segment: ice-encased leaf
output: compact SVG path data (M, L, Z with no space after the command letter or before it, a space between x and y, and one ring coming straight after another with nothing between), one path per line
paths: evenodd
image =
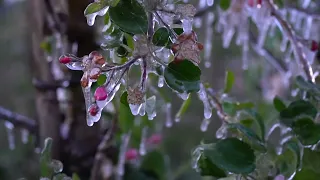
M131 129L134 124L134 118L135 118L133 114L132 114L128 103L127 100L128 93L126 92L124 92L121 96L120 102L119 117L119 125L122 132L127 132Z
M114 7L110 7L109 12L110 17L113 23L117 25L122 30L130 34L146 34L148 27L148 25L147 16L143 7L135 0L120 0L120 2Z
M209 160L220 168L227 171L235 173L247 174L253 172L255 169L255 156L254 152L248 144L239 140L235 138L226 138L228 139L221 140L216 143L213 147L213 148L204 149L204 154Z
M168 86L172 89L180 93L184 93L185 92L189 93L194 92L198 92L200 89L200 81L201 71L198 66L194 65L193 63L188 60L184 60L180 62L171 62L165 70L164 74L165 80Z

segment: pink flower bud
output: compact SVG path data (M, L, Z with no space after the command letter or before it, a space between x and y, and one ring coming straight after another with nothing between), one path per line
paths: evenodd
M138 151L135 149L132 148L128 150L125 155L126 160L132 160L137 159L138 155Z
M99 101L103 101L103 100L107 99L108 95L106 89L102 86L101 86L97 88L94 94L94 98Z
M311 51L318 51L319 50L319 46L317 42L313 40L312 39L311 46Z
M150 144L156 144L154 145L160 144L162 140L162 136L159 134L153 134L152 136L147 139L147 142Z
M59 62L63 64L66 64L71 62L72 60L72 58L70 57L65 56L61 56L59 59Z
M89 108L89 114L92 116L96 116L99 110L99 108L96 104L92 104Z

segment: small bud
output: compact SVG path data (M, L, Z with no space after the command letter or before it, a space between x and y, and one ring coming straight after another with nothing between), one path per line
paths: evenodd
M98 101L102 101L106 99L107 99L108 95L106 90L105 87L101 86L97 88L94 94L94 98Z
M171 48L171 50L174 52L172 53L176 53L179 49L179 45L177 44L173 44Z
M89 82L86 76L84 75L86 74L84 74L81 79L80 82L82 87L85 88L88 86Z
M105 60L103 56L97 51L94 51L89 54L89 58L92 59L93 62L98 65L102 65L105 64Z
M94 80L98 79L99 76L101 72L102 71L98 68L93 68L90 72L90 79L94 79Z
M138 151L137 150L132 148L133 149L129 149L126 153L125 156L126 160L132 160L137 159L138 155Z
M59 62L63 64L66 64L71 62L72 60L72 58L70 57L65 56L61 56L59 59Z
M92 116L96 116L99 111L99 107L95 104L92 104L89 108L89 114Z
M317 42L313 40L312 39L311 46L311 51L318 51L319 50L319 46Z
M200 51L203 50L204 47L203 44L199 43L197 43L198 48Z
M155 134L153 135L147 139L147 141L149 144L153 144L156 145L160 143L161 143L162 140L162 136L159 134Z

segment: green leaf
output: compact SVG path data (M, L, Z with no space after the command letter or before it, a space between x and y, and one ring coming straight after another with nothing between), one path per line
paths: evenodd
M293 131L297 137L301 142L304 145L313 145L317 143L320 139L320 125L314 123L313 120L308 117L301 117L299 118L293 122L292 127Z
M98 77L97 82L97 84L98 86L102 86L106 81L107 78L106 75L102 74Z
M121 40L123 36L123 32L119 29L113 29L113 30L110 34L104 35L107 37L103 40L105 41L101 44L101 48L105 50L112 49L118 47L122 44L122 41Z
M303 151L304 153L303 157L302 170L297 172L294 178L294 180L318 180L320 176L319 170L320 168L320 152L316 151L312 151L311 149L305 148Z
M156 178L148 176L148 175L143 172L139 171L139 169L137 169L128 164L126 164L125 167L125 173L123 179L124 180L157 180Z
M128 132L134 125L134 115L132 115L129 105L127 101L128 92L124 92L121 96L120 101L119 118L119 124L120 128L124 134L125 133Z
M263 142L257 134L251 129L246 127L241 124L237 123L232 123L228 125L230 129L231 128L234 128L241 132L244 136L248 138L248 139L251 143L252 145L256 146L260 149L264 150L265 152L266 148Z
M190 94L187 100L184 101L179 110L177 114L176 113L176 117L177 117L181 118L182 116L183 115L184 115L190 106L191 102L191 94Z
M235 116L237 112L238 111L246 109L249 109L254 107L254 104L250 102L246 102L242 103L238 102L223 102L222 105L224 112L225 112L229 115L231 116Z
M257 123L260 130L261 138L262 141L265 142L265 125L263 119L260 114L258 114L255 110L249 109L251 110L246 110L246 111L248 114L249 115L255 120L256 120Z
M280 173L281 174L288 178L292 176L296 171L296 167L298 159L294 152L290 150L285 150L281 155L277 156L275 164L276 164L277 169L279 169Z
M299 100L292 102L288 107L280 112L280 122L286 125L287 126L291 126L294 121L294 118L304 115L311 116L309 117L315 118L317 114L317 110L310 102L302 100Z
M72 180L81 180L79 176L75 173L73 173L72 178Z
M201 176L212 176L217 178L226 177L226 172L225 172L214 164L207 158L205 156L201 155L200 160L199 158L198 164L200 171Z
M184 60L180 62L171 62L165 70L164 73L164 77L167 84L170 88L180 93L184 93L185 92L189 93L194 92L198 92L200 89L200 81L201 71L198 66L194 65L191 61L187 60Z
M44 143L44 147L41 153L40 160L40 171L41 177L52 177L53 173L54 173L50 166L50 164L52 160L51 156L52 142L53 142L52 138L46 138Z
M239 123L248 128L250 128L252 125L254 121L255 120L248 118L250 119L243 119L239 121Z
M154 45L159 46L167 46L165 47L170 48L172 44L172 41L170 37L170 32L164 27L160 27L162 28L156 29L158 30L154 33L152 41ZM174 31L179 35L183 33L183 29L181 28L173 28Z
M84 15L89 15L95 13L96 13L107 7L107 6L99 2L92 2L94 3L90 3L86 8L84 12Z
M168 178L166 177L167 171L166 164L164 155L160 152L155 150L150 152L145 155L142 161L140 168L143 172L147 172L156 175L157 179L160 180L165 180Z
M135 0L120 0L120 2L114 7L110 7L109 12L110 17L113 23L117 25L121 30L130 34L146 34L147 32L148 26L148 22L146 13L143 7Z
M302 164L302 158L299 158L303 155L300 153L302 153L299 146L298 142L291 140L287 142L284 144L284 148L285 147L292 151L295 155L297 159L296 168L298 171L301 168Z
M226 10L230 7L231 3L231 0L220 0L220 7L222 10Z
M320 172L318 171L313 171L310 169L302 169L302 170L297 172L294 177L293 180L319 180L320 174Z
M278 112L280 112L286 108L286 106L282 100L277 96L273 99L273 103L275 108Z
M230 93L231 90L233 86L235 80L235 76L233 72L229 71L227 71L226 74L225 82L224 93Z
M222 169L223 169L230 172L240 174L247 174L253 172L255 169L255 157L254 152L248 144L235 138L229 138L218 141L213 148L204 149L204 154L209 160Z

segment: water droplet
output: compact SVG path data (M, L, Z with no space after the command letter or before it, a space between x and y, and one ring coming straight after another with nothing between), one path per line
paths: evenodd
M58 160L52 160L50 164L50 167L54 169L52 170L56 173L58 173L62 172L63 168L63 166L62 162L61 162Z
M138 115L142 106L142 104L129 104L130 109L132 113L134 116Z
M93 26L95 22L95 19L98 14L99 13L95 13L87 15L86 16L87 20L87 24L90 26Z
M218 130L217 130L216 134L216 138L219 139L224 139L227 135L227 126L224 122Z
M184 33L189 34L192 32L192 26L193 22L192 24L192 19L182 19L181 22L182 22L182 26Z
M160 88L164 86L164 77L161 75L159 75L158 84L159 89Z

